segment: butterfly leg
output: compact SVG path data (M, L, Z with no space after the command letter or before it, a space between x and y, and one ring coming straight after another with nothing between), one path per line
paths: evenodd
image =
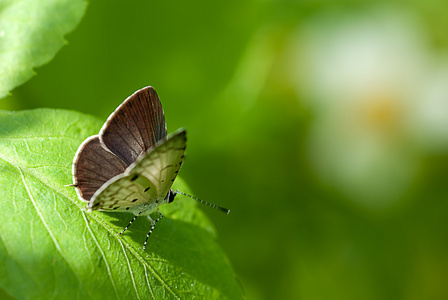
M133 218L130 222L124 229L123 231L119 233L120 235L124 233L129 227L136 219L140 214L141 212Z
M147 235L146 239L143 246L143 251L145 251L146 245L149 237L153 231L155 227L156 223L157 222L161 219L163 218L163 214L159 211L157 210L158 215L159 213L159 217L154 222L148 215L148 217L152 224L151 228L148 234Z
M162 213L161 213L158 209L157 212L159 215L158 219L156 219L155 223L156 223L164 217Z

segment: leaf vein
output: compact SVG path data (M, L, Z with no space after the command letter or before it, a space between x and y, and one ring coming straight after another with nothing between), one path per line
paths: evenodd
M123 252L127 262L131 277L133 286L134 286L135 292L138 299L140 299L137 288L135 282L134 275L131 267L130 262L126 253L123 243L118 239L120 243L121 247L122 245Z
M48 232L55 245L56 248L62 257L64 257L63 253L62 255L62 250L57 240L46 221L37 205L33 196L25 180L24 175L21 169L22 168L16 167L19 171L21 178L22 181L24 185L28 195L41 221Z
M145 273L146 283L147 281L149 291L153 299L156 299L154 295L149 281L147 272L145 264L143 264L144 269Z
M54 234L47 223L42 213L38 207L36 202L26 182L23 172L21 168L16 166L19 172L27 193L42 223L48 232L57 250L66 263L69 265L81 285L82 285L82 282L78 275L74 270L74 269L70 264L68 260L64 255L60 246Z
M115 293L117 297L117 299L121 299L120 298L118 294L116 286L112 276L109 264L107 261L106 256L103 250L99 244L96 238L91 229L87 219L83 210L82 212L81 212L87 227L94 241L102 255L105 263L106 264L106 268Z

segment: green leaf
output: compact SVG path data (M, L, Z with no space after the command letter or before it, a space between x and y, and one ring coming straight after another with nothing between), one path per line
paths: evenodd
M73 29L78 23L83 15L86 6L86 2L82 0L0 0L0 98L5 97L10 90L28 80L33 74L33 68L40 66L53 58L56 53L64 44L63 36Z
M98 133L102 123L92 117L71 111L45 109L11 112L0 111L0 242L0 285L9 293L19 299L210 299L242 299L242 292L224 254L214 240L214 231L211 224L196 206L196 201L178 195L173 203L162 206L161 210L165 216L157 225L149 240L147 249L143 253L142 246L150 227L150 223L147 218L139 217L124 235L118 234L133 216L125 213L85 212L85 202L79 201L73 188L64 186L72 183L71 168L73 157L80 143L88 136ZM174 188L187 189L181 180L177 179Z

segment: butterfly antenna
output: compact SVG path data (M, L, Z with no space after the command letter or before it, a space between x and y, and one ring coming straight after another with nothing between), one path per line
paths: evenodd
M229 214L230 212L230 210L219 206L205 201L198 198L185 193L181 192L177 190L173 192L177 194L181 194L183 195L191 198L197 201L202 204L210 207L214 209L216 209L224 213Z

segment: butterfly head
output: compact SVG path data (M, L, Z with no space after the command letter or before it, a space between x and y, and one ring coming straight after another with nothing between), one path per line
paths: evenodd
M166 200L168 200L168 203L172 203L173 202L176 195L176 193L170 189L166 197Z

